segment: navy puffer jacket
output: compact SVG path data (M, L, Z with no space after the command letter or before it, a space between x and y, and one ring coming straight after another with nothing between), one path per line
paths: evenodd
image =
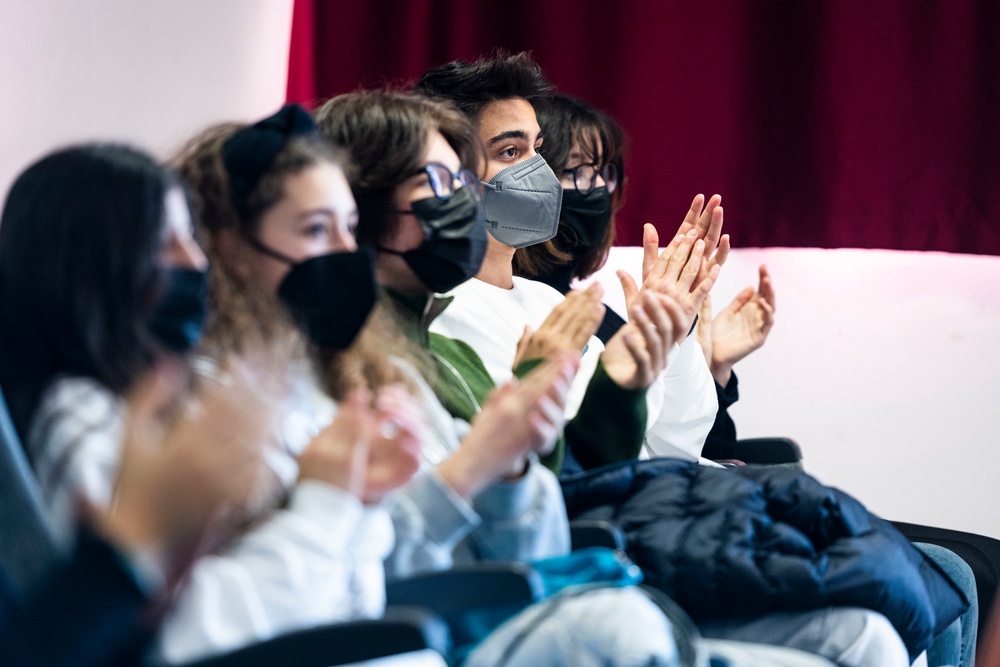
M785 467L756 467L727 470L707 467L686 461L666 458L618 463L562 478L563 490L571 519L604 519L623 528L630 557L644 570L646 582L666 592L698 622L727 617L758 616L775 610L810 609L833 605L865 607L882 613L893 624L913 657L928 647L934 637L962 614L968 602L942 571L888 523L869 513L860 503L837 489L826 487L802 471Z

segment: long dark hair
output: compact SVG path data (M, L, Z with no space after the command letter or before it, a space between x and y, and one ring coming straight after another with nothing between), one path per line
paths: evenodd
M587 156L603 165L614 164L618 172L618 187L612 195L612 210L617 213L623 202L624 191L626 138L622 128L614 119L580 99L556 93L538 113L538 121L545 138L541 153L554 172L559 176L566 167L574 140L578 142ZM514 274L522 277L535 278L568 266L572 278L585 278L600 269L615 238L615 226L613 220L600 243L596 247L583 252L578 252L576 239L567 227L560 225L557 236L549 241L516 250L513 261ZM596 150L599 144L603 150Z
M157 262L164 229L164 199L177 180L150 156L126 145L90 144L63 149L38 161L19 176L9 192L0 222L0 379L17 429L24 437L42 393L57 375L89 376L120 395L150 366L157 348L146 328L164 278Z

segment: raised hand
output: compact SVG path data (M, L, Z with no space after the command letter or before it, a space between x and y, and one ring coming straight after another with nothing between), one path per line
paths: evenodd
M721 267L725 262L728 256L730 248L729 236L721 233L723 222L723 215L721 203L722 199L720 195L715 194L705 203L704 195L698 194L694 198L683 222L676 232L675 237L687 234L692 229L696 231L697 237L705 241L706 249L705 256L706 260L703 271L699 278L703 278L712 267L717 265Z
M495 480L516 478L524 474L530 452L545 454L552 450L564 422L565 403L570 384L579 366L579 355L558 353L536 368L522 381L512 380L493 391L472 423L471 431L462 441L460 449L438 466L437 473L462 497L470 497Z
M774 322L774 292L772 282L766 267L762 265L759 269L759 284L756 291L751 287L744 288L734 299L711 323L711 356L710 367L717 382L723 386L727 385L734 364L762 346L765 342Z
M669 296L645 292L632 307L629 313L629 321L609 341L601 357L606 372L620 387L635 390L648 388L656 378L666 367L668 353L672 344L686 335L690 323L684 309Z
M699 312L698 322L696 327L695 334L696 339L702 349L707 365L711 368L712 358L712 319L713 315L711 295L708 295L703 302Z
M244 518L244 510L256 492L264 471L263 449L275 426L274 395L260 390L267 383L249 367L235 362L223 370L224 381L204 381L191 397L183 398L188 378L187 371L175 362L163 361L147 374L126 398L127 410L122 455L111 505L104 510L90 508L100 533L126 550L139 550L155 559L169 578L184 568L194 556L197 545L209 532L216 541L227 538L234 521Z
M605 307L601 302L603 290L599 283L594 283L585 289L571 291L563 301L553 309L537 331L532 332L527 326L518 345L513 365L515 370L521 362L531 359L545 359L558 352L562 351L581 354L589 339L597 330L605 314Z
M648 292L670 296L683 312L687 325L683 332L686 335L704 299L713 287L721 269L720 265L714 265L702 279L701 277L704 262L705 241L697 238L697 231L693 229L674 239L660 255L646 274L642 290L638 289L630 276L623 271L617 271L630 311L642 292Z
M377 426L371 403L371 393L366 389L355 389L339 404L337 414L333 421L315 436L298 459L300 480L318 480L342 489L360 499L364 498L368 462L372 438Z
M678 288L668 281L677 277L677 272L668 272L665 265L672 261L686 263L690 255L691 244L702 240L701 263L693 267L695 273L687 288L692 291L699 290L699 294L708 294L702 287L705 283L710 288L718 274L718 270L726 261L730 248L729 236L721 234L723 219L721 196L715 195L705 204L703 195L698 194L693 200L690 208L673 239L663 251L659 251L659 235L654 226L647 223L644 227L643 242L642 289L638 288L633 278L623 270L617 272L625 297L627 307L631 307L641 290L649 290L670 294L682 304ZM689 247L688 254L677 254L681 247ZM693 312L700 308L700 295Z
M378 504L387 493L407 483L420 468L422 445L426 438L427 427L423 412L416 401L402 385L392 385L379 390L375 400L375 419L377 426L369 452L362 500L367 504Z

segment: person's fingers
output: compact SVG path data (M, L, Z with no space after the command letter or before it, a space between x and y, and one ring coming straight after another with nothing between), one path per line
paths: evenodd
M759 279L758 292L760 297L768 302L771 307L772 311L776 311L775 293L773 287L773 281L765 264L759 267Z
M710 259L707 268L717 265L721 267L724 265L730 253L731 247L730 237L728 234L724 234L720 240L718 247Z
M716 209L721 206L722 198L720 194L715 194L708 199L695 224L695 228L698 233L698 238L708 240L707 236L712 230L713 221L716 220L715 213ZM718 242L718 235L721 228L722 220L717 219L718 228L715 232L715 241Z
M699 328L703 327L710 328L713 316L712 303L710 294L705 297L699 310Z
M634 280L628 273L622 270L617 270L616 273L622 288L626 305L626 308L633 303L638 296L639 292L639 289Z
M394 428L416 436L422 433L424 424L423 412L418 404L402 385L391 385L381 388L375 400L375 414L379 434L389 438Z
M564 351L551 357L522 380L520 393L529 403L541 394L547 394L560 403L564 403L566 393L579 365L579 355L570 355Z
M600 302L604 294L603 285L599 282L595 281L588 286L585 292L590 298L599 302Z
M705 203L705 195L698 193L693 199L690 207L677 231L677 235L683 236L689 231L696 228L703 211Z
M691 302L698 308L709 293L720 275L721 269L717 264L710 269L707 276L703 279L691 290L690 295Z
M170 359L164 359L157 362L153 368L139 379L126 398L129 417L137 421L159 418L177 399L183 391L189 375L183 364L178 361Z
M667 260L667 264L663 275L666 280L670 282L674 282L678 281L691 255L693 247L699 242L696 231L692 230L686 234L680 242L676 245L674 250Z
M655 263L659 254L659 238L658 233L654 225L646 223L643 228L643 248L642 275L643 280L645 280Z
M636 365L636 372L632 384L633 388L644 387L648 385L654 374L652 368L652 362L651 357L645 346L644 337L636 331L631 331L626 333L623 340Z
M691 325L684 309L677 301L668 295L657 295L659 304L660 304L669 320L673 334L673 338L668 343L667 349L669 350L671 345L686 336Z
M681 271L677 284L682 293L686 293L690 291L700 271L706 247L704 240L699 239L695 243L689 256Z
M717 246L721 237L724 218L723 211L721 204L721 196L715 194L706 208L707 211L718 198L718 204L710 210L708 217L708 223L703 238L706 244L707 252L712 253Z
M761 331L765 339L774 324L774 309L765 299L758 299L757 304L763 313Z
M565 416L565 412L562 405L547 395L542 395L536 399L531 411L542 418L544 422L557 428L563 423Z
M643 316L637 323L644 338L646 347L650 355L652 370L657 373L665 367L667 346L672 338L672 327L668 317L654 294L647 293L641 312Z
M576 312L571 322L567 323L567 333L570 337L573 349L581 352L590 338L597 330L604 316L605 306L598 301L587 304Z
M529 352L531 342L534 331L529 325L525 325L522 335L517 345L513 366L514 369L523 361L525 361L526 356Z
M746 287L737 294L729 305L720 312L719 317L730 316L737 313L752 300L755 294L753 287Z

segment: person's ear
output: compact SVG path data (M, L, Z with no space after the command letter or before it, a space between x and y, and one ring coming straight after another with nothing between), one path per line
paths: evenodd
M252 250L244 238L234 230L226 228L219 231L212 242L215 248L217 256L225 268L240 278L247 279L252 275L252 271L249 259L249 254Z

